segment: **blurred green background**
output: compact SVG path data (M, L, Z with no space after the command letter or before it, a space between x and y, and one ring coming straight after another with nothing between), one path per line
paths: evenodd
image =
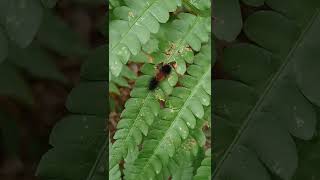
M0 5L0 128L0 180L32 180L37 179L34 174L41 156L49 149L48 138L54 124L67 114L65 103L68 94L80 78L81 64L85 61L87 56L93 49L106 43L107 0L31 0L27 1L11 0L1 0Z

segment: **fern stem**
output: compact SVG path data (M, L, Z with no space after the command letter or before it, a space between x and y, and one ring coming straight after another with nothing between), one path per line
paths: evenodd
M280 78L283 72L285 71L289 64L295 51L296 50L303 39L305 34L306 34L315 21L318 16L320 11L316 9L316 11L310 20L308 25L306 27L301 33L298 39L295 43L286 57L283 63L279 69L274 76L271 77L265 90L253 108L250 112L248 116L239 130L235 138L228 148L224 155L217 166L212 175L212 179L217 178L224 163L230 155L234 150L239 142L240 139L245 132L253 121L253 117L255 113L260 111L262 108L264 100L267 96L269 96L270 92L274 87L276 83Z

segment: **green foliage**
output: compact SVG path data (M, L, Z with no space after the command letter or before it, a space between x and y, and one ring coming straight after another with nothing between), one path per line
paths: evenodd
M52 50L62 55L67 56L82 56L87 55L88 51L88 49L87 45L82 42L79 38L77 34L72 31L69 26L58 17L51 12L47 10L44 14L43 20L39 29L38 32L37 42L43 46Z
M113 150L111 153L115 162L111 161L109 162L109 166L112 167L127 155L127 151L134 151L137 145L141 143L142 137L142 133L147 136L149 127L153 122L155 118L158 114L160 109L160 105L156 98L154 94L148 91L146 87L139 86L139 82L147 82L146 79L150 79L150 76L142 76L138 78L135 88L131 93L131 98L126 102L125 107L126 109L122 112L121 116L121 120L117 126L117 131L113 138L117 141L112 145Z
M197 16L187 13L180 13L177 18L170 23L168 27L164 28L163 29L159 38L159 47L161 54L156 52L152 54L156 57L155 62L159 63L160 62L168 63L172 62L176 62L178 67L176 70L178 74L184 74L186 70L186 63L192 63L194 56L194 51L200 51L201 43L208 42L211 27L210 22L210 17L205 17Z
M63 118L54 128L51 133L49 142L53 147L42 158L38 166L37 172L37 176L44 179L94 179L105 179L107 159L107 132L105 131L106 123L107 100L106 96L107 90L107 76L102 77L101 74L106 74L104 66L96 66L105 62L104 56L99 56L101 47L93 51L88 58L88 61L83 65L81 73L81 81L71 92L68 97L66 104L67 109L73 114ZM71 128L72 133L69 132Z
M274 10L257 11L249 15L244 22L243 31L250 40L261 47L246 43L237 43L223 50L223 58L222 65L225 71L231 78L227 80L219 79L214 81L216 96L214 111L215 124L214 131L216 138L213 152L217 161L213 175L213 179L274 179L275 175L279 179L310 179L319 177L319 171L306 171L305 165L316 160L316 157L311 157L309 153L314 153L319 146L319 140L314 138L319 130L316 126L318 119L318 113L319 105L318 100L319 94L318 85L314 84L319 75L317 68L319 63L315 60L319 55L318 49L320 41L317 34L320 28L320 16L316 8L319 4L315 1L306 1L296 0L292 2L267 0L266 4ZM231 30L222 35L216 33L217 37L226 40L233 40L237 34ZM248 4L259 6L264 1L243 1ZM231 4L219 2L230 9ZM308 143L299 141L315 139ZM233 19L240 18L237 14ZM318 165L313 164L315 169ZM225 28L230 25L226 23Z
M32 105L34 100L33 99L30 88L28 86L23 78L16 68L11 65L7 63L2 63L0 66L0 81L1 85L0 94L1 95L12 97L27 105Z
M195 117L202 119L204 115L203 105L208 106L210 102L210 81L211 77L210 54L210 47L207 46L195 59L195 64L189 66L187 72L189 73L179 80L179 83L183 86L174 88L173 92L166 101L165 108L160 111L157 122L156 120L152 126L150 131L143 144L143 149L136 160L131 167L126 167L128 175L126 175L127 179L135 179L152 178L159 173L162 167L168 166L168 158L173 156L177 147L181 144L181 139L187 138L190 129L194 129L196 122Z
M26 48L20 48L14 45L15 44L10 44L10 48L9 55L7 61L15 66L24 70L31 74L32 76L45 79L54 80L59 82L66 83L67 81L63 74L60 72L54 63L53 57L50 55L48 51L47 51L38 44L34 43L31 44L31 45Z
M32 107L34 102L34 98L28 85L22 73L37 79L44 79L56 81L62 83L67 83L66 79L56 66L53 60L55 56L52 55L79 57L82 58L87 57L87 60L82 67L81 72L81 80L78 86L73 89L67 99L66 106L71 114L61 119L54 128L50 136L50 144L53 147L42 157L37 170L37 176L42 179L73 179L77 180L84 179L105 179L106 175L107 155L107 134L106 130L107 92L107 74L105 68L107 64L105 54L106 45L98 48L92 52L89 52L87 45L79 39L75 32L48 8L53 8L56 4L58 0L29 0L25 1L13 0L2 0L0 6L0 95L9 97L19 101L28 108ZM18 130L11 116L3 115L1 110L0 119L3 125L1 128L1 133L3 141L7 147L8 155L15 154L18 148L16 143L18 138L12 134ZM88 1L82 0L81 3L95 3L102 4L107 1ZM75 4L81 1L75 0ZM10 137L13 143L8 140Z
M118 180L118 179L120 180L121 178L121 173L119 167L119 165L116 165L110 169L109 170L109 176L108 176L110 180L112 179L113 180ZM109 161L113 161L111 152L112 146L112 144L109 139L108 155L109 153Z
M213 28L213 32L217 38L222 39L228 41L232 41L236 39L237 35L241 32L242 26L242 21L240 7L239 0L216 0L214 6L215 4L215 11L213 11L214 23Z
M206 138L202 128L208 117L207 109L210 105L211 83L211 45L209 40L211 31L209 14L194 12L210 12L210 1L195 2L191 1L163 1L151 0L147 2L137 2L133 3L126 1L112 1L110 8L112 16L109 25L109 36L116 40L110 39L109 56L110 67L109 82L109 92L120 93L117 88L122 86L130 90L130 98L126 101L114 134L111 138L112 144L109 151L109 178L120 179L165 179L170 177L174 179L192 179L198 166L196 162L200 158L199 154L204 149ZM159 86L153 91L148 90L149 81L157 72L157 68L163 63L169 63L173 67L170 75L160 82ZM134 64L142 64L139 70L137 79L127 76L126 81L135 81L132 87L115 79L123 76L123 70ZM173 12L170 17L168 12ZM130 66L125 65L129 62ZM120 166L124 162L124 166Z
M187 138L186 139L182 139L181 144L177 149L173 157L168 160L168 166L162 168L160 173L156 177L156 179L167 179L171 175L172 179L192 179L194 175L195 170L199 165L203 159L204 154L202 153L204 145L206 141L204 132L200 129L211 119L209 117L210 107L206 107L206 111L204 119L196 119L197 123L195 128L191 130ZM205 178L209 178L210 177L209 173Z
M48 50L56 52L64 56L75 55L82 56L87 54L88 50L85 44L81 42L72 30L63 22L58 17L54 16L50 10L43 7L53 7L57 1L40 1L36 0L22 1L9 1L5 0L0 2L0 70L1 77L0 82L1 86L0 94L11 97L29 106L33 104L33 98L30 89L21 73L26 72L34 78L39 79L44 79L56 81L62 83L67 83L66 78L58 69L53 61L53 56ZM66 37L61 37L62 34Z
M39 27L41 23L43 13L43 9L40 1L36 0L23 1L15 0L3 0L0 4L0 12L1 10L0 19L0 23L4 28L8 35L10 39L16 43L21 47L27 47L32 41L36 34Z
M211 179L207 177L211 177L211 160L212 162L211 155L211 149L209 149L207 150L205 155L206 155L205 159L201 162L201 166L197 169L197 173L193 178L193 180L194 180Z
M169 12L175 11L177 7L181 5L180 0L175 1L167 0L151 0L146 2L142 0L134 1L125 0L126 6L116 7L112 12L117 19L113 20L109 23L109 35L110 39L109 52L109 70L113 75L117 76L120 74L123 64L127 63L131 55L137 55L141 50L141 45L146 43L150 38L150 33L157 33L159 29L159 23L166 23L169 19Z
M55 127L52 132L50 138L50 143L53 147L53 149L49 150L42 158L38 166L37 172L37 176L44 179L52 178L53 179L105 179L106 172L104 171L106 164L106 149L107 144L106 139L106 132L104 131L105 119L94 115L87 115L71 115L62 119ZM69 133L71 128L73 133Z

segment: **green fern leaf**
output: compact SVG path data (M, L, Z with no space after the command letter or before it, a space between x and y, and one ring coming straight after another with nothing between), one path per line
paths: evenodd
M219 39L224 40L229 42L235 40L236 38L240 33L242 29L242 25L241 11L240 7L239 0L231 0L227 1L225 0L216 0L214 6L215 6L215 10L213 12L213 18L214 16L213 24L214 22L213 28L213 32L215 36Z
M109 93L114 93L119 95L120 93L118 87L125 87L129 88L130 86L127 79L131 80L135 80L137 79L137 75L132 71L127 67L129 66L123 66L122 70L119 76L117 77L113 77L115 76L111 74L111 77L109 79Z
M113 8L121 6L120 5L120 1L118 0L110 0L109 3L109 9L113 9Z
M189 13L180 13L177 18L169 24L165 24L160 26L159 33L155 34L153 40L158 46L154 47L148 52L152 54L146 54L146 52L141 52L137 55L132 57L130 60L134 62L149 62L157 64L163 62L165 63L176 62L177 64L176 72L179 74L184 74L186 70L186 63L192 63L194 56L194 51L198 51L201 47L202 43L206 43L209 41L209 37L211 29L210 24L210 18L197 16Z
M202 130L204 124L208 121L200 119L196 119L197 123L195 128L191 130L187 138L182 140L181 144L176 151L176 152L173 157L169 160L168 166L166 166L162 167L161 171L156 177L156 179L168 179L166 178L172 175L173 180L174 179L185 179L187 178L192 179L193 174L193 170L190 172L189 170L194 169L193 163L195 159L199 153L199 149L204 147L203 146L205 145L205 141L206 141L204 133ZM210 112L210 106L206 107L206 111L205 116L203 119L207 119L208 115L209 115L208 112ZM188 169L185 171L184 167Z
M10 47L9 56L7 60L7 61L24 70L25 70L35 77L40 78L58 81L62 83L66 83L67 81L63 74L58 69L50 55L48 51L41 47L36 43L32 43L26 48L20 48L15 45L11 43L9 47Z
M95 176L101 179L105 178L105 173L103 168L106 164L100 164L99 161L103 161L107 163L106 160L102 159L106 158L106 134L104 131L105 122L104 118L100 118L95 116L77 115L71 115L63 119L56 125L51 134L50 139L50 143L54 148L48 151L42 158L37 170L37 176L46 179L54 178L63 179L87 179L87 180L91 179ZM69 134L69 129L73 129L73 133ZM97 171L97 169L101 169L102 166L102 170Z
M211 149L208 149L205 154L206 154L206 155L205 159L201 162L201 166L197 169L197 173L196 174L193 178L193 180L203 180L207 179L207 180L211 179Z
M152 124L160 109L160 105L155 96L153 92L149 91L146 87L147 83L151 76L147 75L143 75L138 78L136 82L135 87L130 94L131 98L127 101L125 105L125 109L122 113L120 118L121 118L117 126L117 130L113 138L116 140L112 146L111 155L112 159L109 163L110 168L114 167L122 158L126 157L127 153L135 150L137 145L141 143L142 138L142 134L147 135L149 127Z
M54 147L43 155L36 172L37 176L42 179L58 179L81 180L102 180L106 178L107 170L107 134L105 130L106 125L107 97L106 99L107 87L107 80L101 81L100 73L92 74L90 72L92 67L99 67L95 70L99 72L105 71L103 66L95 66L101 62L93 62L86 64L86 67L82 69L83 74L79 85L72 90L67 100L66 106L71 113L73 113L59 121L53 129L50 136L50 144ZM94 58L89 61L99 61L99 58ZM93 78L97 76L97 80ZM70 133L70 129L72 129L72 133Z
M125 2L127 6L122 6L114 9L113 14L121 20L114 20L109 23L109 35L110 39L109 52L109 60L110 64L109 68L113 75L117 76L120 74L123 64L126 64L129 59L131 55L137 55L141 50L141 45L146 43L150 38L150 33L157 33L159 29L159 23L164 23L168 21L169 17L169 12L174 12L177 6L181 6L180 0L175 1L167 0L151 0L145 1L141 0L133 1L126 0Z
M187 70L188 75L183 76L179 81L182 86L180 87L176 87L166 101L165 108L160 111L158 120L153 123L150 131L143 144L143 149L140 153L136 161L131 165L126 167L127 169L126 179L153 179L157 173L158 175L162 168L167 166L169 158L173 156L181 143L181 140L187 138L189 134L189 129L194 129L196 124L196 118L204 118L204 111L203 106L208 106L210 103L210 97L211 89L210 82L211 76L210 55L211 51L210 46L204 46L202 51L197 55L194 62L195 64L189 66Z
M191 5L192 4L197 8L201 10L205 10L211 8L211 1L209 0L190 0Z
M274 74L274 69L269 66L267 71L262 71L257 79L261 81L259 90L235 81L219 80L215 82L217 97L222 95L218 93L225 93L226 87L239 86L241 90L217 103L216 114L219 119L216 124L218 133L229 130L232 138L222 137L228 142L224 148L221 140L215 143L220 149L215 149L214 152L225 154L220 160L213 174L213 179L270 179L272 175L267 170L283 179L292 179L298 166L298 156L296 144L292 136L305 140L310 140L315 132L317 119L316 110L312 102L316 105L319 94L314 92L309 94L309 89L319 88L307 78L319 77L319 73L316 69L318 61L313 61L314 57L320 56L316 49L320 44L320 40L316 35L320 28L320 19L319 12L313 11L314 15L305 27L299 26L297 22L289 20L285 17L273 11L260 11L248 17L245 24L244 30L249 39L260 45L263 49L246 45L241 48L250 53L246 55L252 59L258 56L279 62L280 66ZM252 81L246 75L238 76L233 72L234 76L240 78L245 82ZM270 37L277 38L277 44L271 42ZM237 135L230 129L239 128ZM257 63L255 68L263 68L262 64ZM256 93L260 95L258 100L254 100ZM274 25L279 25L277 31L273 30ZM250 98L241 99L243 94ZM223 135L219 134L218 140ZM239 60L239 56L234 57Z
M209 0L183 0L183 4L187 6L191 11L192 12L198 15L203 16L210 16L211 12L210 8L211 4L211 1Z
M148 134L149 128L158 114L160 109L160 105L157 99L165 99L167 95L171 93L173 88L172 88L177 82L177 76L174 71L170 74L168 78L162 81L159 86L154 92L147 89L148 84L155 72L155 65L151 64L145 64L141 67L141 71L144 75L141 76L136 80L135 87L130 94L131 98L127 101L125 105L125 109L122 113L117 127L117 131L113 138L116 139L111 152L113 160L109 162L111 168L117 164L122 158L129 157L136 151L136 147L140 144L143 136L142 135L146 136Z
M0 23L5 30L10 40L17 44L20 48L25 48L32 42L36 35L39 29L40 25L42 21L44 11L40 1L29 1L7 0L2 0L0 3Z
M106 67L107 65L106 57L105 52L107 48L107 45L103 45L99 47L98 47L90 52L87 57L84 63L82 64L81 69L80 77L85 80L92 81L107 81L108 75L105 69L101 68L102 67Z
M211 30L210 23L210 18L206 17L195 16L191 14L187 13L181 13L178 15L178 19L175 20L167 26L163 27L161 35L158 35L158 39L160 40L160 50L152 54L153 57L156 57L155 63L165 62L164 63L177 62L177 68L176 70L178 74L184 74L186 70L186 63L192 63L194 56L192 50L199 51L202 43L205 43L209 41L209 35Z
M172 172L172 180L192 180L193 173L193 169L194 170L192 165L193 165L191 160L187 159L190 158L187 156L185 160L176 164L175 163L177 162L173 161L170 161L169 163L170 165L178 167L175 172Z
M121 173L119 167L119 165L117 165L113 167L109 170L109 179L112 180L120 180L121 178ZM112 158L111 154L112 144L109 139L109 150L108 148L109 156L109 161Z
M113 138L116 140L112 147L111 155L113 160L109 162L110 168L113 168L122 159L138 150L135 148L140 144L143 136L142 135L146 136L148 134L149 128L158 114L160 109L160 105L158 100L164 100L172 92L174 84L175 86L178 78L177 75L174 71L170 74L168 78L164 80L160 83L158 88L153 92L147 89L150 80L155 73L155 64L144 64L141 68L141 72L144 74L137 79L135 83L135 87L130 94L131 98L127 101L125 105L125 109L122 113L120 118L121 118L117 126L117 130Z
M68 97L66 102L66 106L68 110L74 113L105 116L107 112L107 104L105 103L107 100L106 93L107 95L107 82L105 81L90 81L88 82L82 82L72 90ZM91 97L89 98L84 98L86 97Z
M276 11L286 15L288 18L296 22L297 25L302 28L308 24L310 19L314 14L314 13L320 6L319 1L312 1L294 0L290 1L286 0L281 2L276 0L266 0L265 3L270 7Z
M49 11L44 11L43 20L38 31L37 37L37 41L43 46L48 48L62 55L69 56L80 56L87 55L88 51L88 45L83 42L77 34L73 32L71 28L58 17Z

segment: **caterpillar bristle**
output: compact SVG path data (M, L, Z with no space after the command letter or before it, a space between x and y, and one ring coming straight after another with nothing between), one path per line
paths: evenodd
M159 83L159 82L156 77L155 77L151 78L151 79L149 83L148 89L151 90L151 91L156 89Z
M159 71L155 76L150 79L148 89L151 90L155 90L158 86L160 81L161 81L171 73L171 66L168 64L166 64L162 66Z
M165 75L169 75L171 72L171 66L168 64L166 64L162 66L160 70L160 72L164 73Z

